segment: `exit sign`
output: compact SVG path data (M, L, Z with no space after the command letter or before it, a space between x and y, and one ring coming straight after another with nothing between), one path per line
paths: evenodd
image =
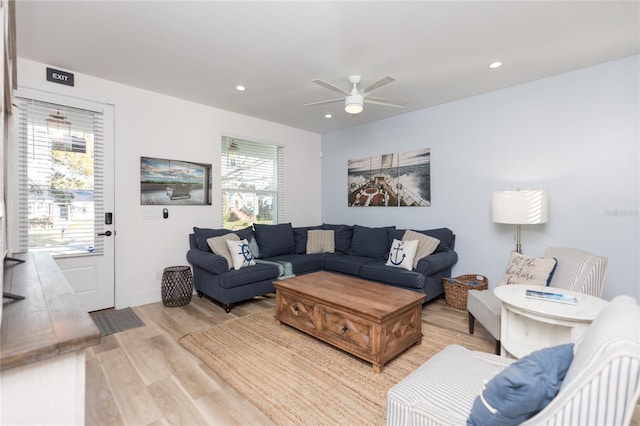
M47 76L47 81L53 82L61 84L70 86L74 86L74 75L75 74L51 68L46 68Z

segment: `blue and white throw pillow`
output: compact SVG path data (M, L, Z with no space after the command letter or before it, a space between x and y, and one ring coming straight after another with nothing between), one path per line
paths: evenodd
M233 267L236 271L244 267L255 265L254 257L250 248L249 243L246 239L238 241L228 240L227 243L232 260Z
M403 268L411 271L413 267L414 258L417 250L419 241L417 240L401 241L403 240L394 239L393 243L392 243L386 265L396 267Z
M482 392L474 401L471 413L467 421L467 426L513 426L518 425L536 414L549 404L559 391L567 371L573 359L573 343L540 349L516 361L487 382Z

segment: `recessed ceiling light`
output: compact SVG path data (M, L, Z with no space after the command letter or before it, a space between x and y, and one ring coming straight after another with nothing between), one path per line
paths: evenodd
M325 114L324 117L328 119L331 118L332 118L332 114Z
M501 67L502 65L502 63L498 61L488 64L490 69L495 69Z
M242 92L246 90L245 86L241 85L237 85L236 88L236 90Z

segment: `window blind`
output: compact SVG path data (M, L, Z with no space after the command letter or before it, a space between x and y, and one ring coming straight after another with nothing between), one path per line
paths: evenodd
M94 237L104 229L103 137L104 133L103 113L96 111L81 109L23 97L17 97L18 113L18 201L19 251L46 250L57 256L91 254L100 254L104 252L102 239Z
M278 146L235 138L223 136L221 146L221 164L222 210L223 224L225 228L236 229L249 226L253 223L279 223L283 221L283 204L284 200L283 191L283 148Z

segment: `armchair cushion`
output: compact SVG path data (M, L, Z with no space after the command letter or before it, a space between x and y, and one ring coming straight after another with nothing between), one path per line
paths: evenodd
M557 262L555 258L539 258L523 255L516 252L512 252L505 272L499 285L508 284L548 285L551 281Z
M467 424L475 426L498 426L517 425L536 414L541 410L555 397L559 390L573 357L573 343L538 350L515 362L498 374L486 384L480 396L475 399Z

